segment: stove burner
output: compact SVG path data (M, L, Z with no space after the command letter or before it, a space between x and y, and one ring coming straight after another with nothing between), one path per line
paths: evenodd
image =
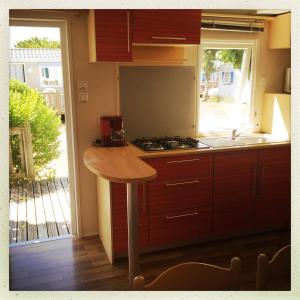
M202 143L198 142L198 140L188 137L172 136L174 137L163 136L165 137L156 138L158 137L146 138L145 137L138 139L134 140L132 143L146 151L155 151L170 150L183 149L204 148L208 148L210 147Z

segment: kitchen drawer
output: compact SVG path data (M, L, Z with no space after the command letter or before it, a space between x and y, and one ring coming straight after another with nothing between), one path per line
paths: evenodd
M178 180L169 181L149 183L147 191L147 197L149 205L149 214L154 215L161 214L174 211L174 210L189 209L206 206L211 206L212 198L212 176L203 176L195 178L189 178Z
M168 214L157 216L153 216L149 218L149 247L163 246L167 246L169 244L181 243L189 241L199 240L199 239L208 237L211 232L211 210L208 208L199 208L197 209L181 211L176 213Z
M185 178L198 177L199 175L203 176L207 175L208 176L212 176L213 158L213 154L204 154L196 155L187 155L158 158L145 159L145 163L146 162L155 169L157 170L157 174L156 181L163 180Z

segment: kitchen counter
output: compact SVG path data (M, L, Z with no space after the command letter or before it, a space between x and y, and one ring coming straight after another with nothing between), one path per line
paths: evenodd
M130 281L138 271L138 243L136 230L139 226L141 234L140 241L146 236L146 247L159 247L167 241L166 236L172 241L186 236L192 240L196 237L200 240L204 238L201 234L206 234L214 238L218 238L220 228L230 233L232 228L247 232L248 220L253 220L253 216L241 217L253 211L245 205L239 205L242 200L250 207L257 198L261 206L255 206L257 210L257 228L263 230L266 222L270 219L270 226L285 226L288 222L288 204L281 203L289 198L290 186L289 182L290 170L290 141L262 142L255 144L236 145L231 147L221 147L218 143L222 138L229 142L231 137L208 137L199 139L202 142L213 142L217 146L209 148L183 150L174 150L146 152L131 144L123 147L88 147L84 153L84 162L88 169L97 176L99 234L105 250L111 263L129 247L130 275ZM218 211L215 206L211 206L212 200L211 190L214 181L214 199L224 208L230 201L230 207L235 205L237 209L229 212ZM173 160L179 164L165 163L164 157L177 156L193 156L201 153L201 160L198 156ZM275 192L264 188L263 183L281 188ZM139 213L141 218L139 224L137 214L137 198L140 202ZM272 209L265 209L265 201L271 201ZM128 226L128 244L126 240L126 217ZM224 181L228 186L226 193L222 190ZM248 139L259 136L247 135ZM242 187L239 194L236 186ZM212 225L208 220L213 220L216 224ZM149 184L135 184L149 181ZM126 213L126 196L127 198L127 216ZM190 199L190 201L180 201L183 199ZM170 206L170 202L178 204ZM216 217L211 219L211 213ZM282 219L282 224L276 224ZM173 226L167 225L172 221ZM228 176L229 171L233 176ZM267 182L264 176L268 176Z
M156 177L156 171L150 166L139 159L133 150L130 149L134 146L130 146L128 147L90 147L85 150L83 159L86 166L91 172L98 176L106 179L110 181L120 183L143 182L148 181Z
M278 147L290 144L290 141L284 141L280 142L275 142L232 146L230 147L219 147L213 148L213 147L201 149L188 149L157 151L144 151L132 144L122 147L92 147L87 148L84 154L84 162L88 169L96 175L101 176L109 180L117 182L144 181L147 181L155 178L154 171L151 167L139 159L171 156L186 155L204 153L211 153L229 151L236 151L249 149L259 149L273 147ZM217 140L219 138L206 137L208 138L200 138L199 141L205 143L213 139ZM105 159L106 163L102 164Z
M212 148L214 147L199 149L166 150L162 151L144 151L132 144L130 144L126 147L128 152L129 152L133 155L142 159L145 158L149 158L162 157L171 156L186 155L204 153L210 153L230 151L235 151L251 149L258 149L274 147L279 147L290 144L290 141L284 141L280 142L275 142L255 144L242 145L227 147L220 147ZM205 143L206 143L208 139L213 139L211 138L200 138L199 141Z

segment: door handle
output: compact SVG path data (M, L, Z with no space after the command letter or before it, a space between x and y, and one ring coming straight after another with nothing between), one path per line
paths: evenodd
M258 165L254 164L253 177L253 196L255 199L257 187L257 166Z

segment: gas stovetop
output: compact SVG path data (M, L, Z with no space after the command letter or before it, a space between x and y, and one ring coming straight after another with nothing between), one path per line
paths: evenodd
M167 136L163 137L159 137L161 138L154 137L148 138L142 137L144 138L137 139L132 142L133 144L146 151L162 151L167 150L192 149L196 149L209 148L209 146L205 144L201 143L196 139L190 137L186 137L174 136L172 137Z

